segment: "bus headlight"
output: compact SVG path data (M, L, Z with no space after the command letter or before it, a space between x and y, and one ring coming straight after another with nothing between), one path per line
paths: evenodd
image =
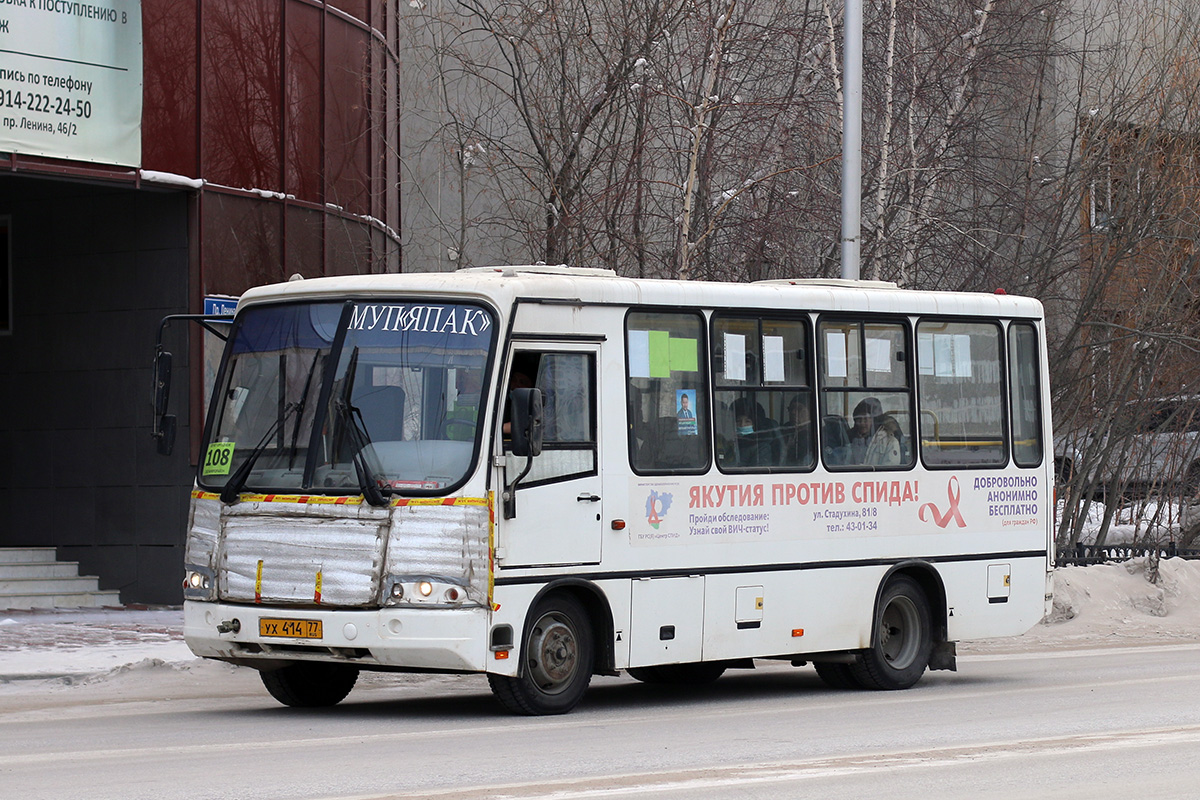
M422 576L390 576L384 581L383 605L390 606L429 607L460 607L466 604L472 604L467 588L452 579Z
M183 587L185 599L196 600L210 600L214 599L215 574L210 569L196 565L185 565L185 571Z

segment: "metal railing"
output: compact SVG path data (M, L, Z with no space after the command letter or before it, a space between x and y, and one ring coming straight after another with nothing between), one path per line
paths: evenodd
M1075 565L1079 566L1115 562L1121 562L1141 557L1154 556L1166 558L1200 559L1200 548L1179 548L1173 541L1163 544L1119 544L1093 545L1077 543L1073 554L1065 553L1059 555L1058 565Z

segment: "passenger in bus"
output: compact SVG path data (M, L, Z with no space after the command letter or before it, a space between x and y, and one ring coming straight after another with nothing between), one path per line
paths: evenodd
M766 416L764 411L746 398L740 398L733 403L738 461L739 466L774 466L779 464L782 453L782 443L776 426Z
M806 466L811 463L813 450L813 434L811 414L808 404L802 400L800 396L795 396L787 406L788 418L783 428L783 436L785 451L785 463L795 466Z
M872 397L867 397L856 406L853 414L854 424L851 433L851 458L853 463L869 466L899 466L902 462L900 440L902 433L899 425L893 417L884 414L879 399Z

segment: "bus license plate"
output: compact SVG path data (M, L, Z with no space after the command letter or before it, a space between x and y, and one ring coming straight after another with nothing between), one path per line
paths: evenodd
M259 618L259 635L263 637L277 637L307 639L322 639L322 622L318 620L267 618Z

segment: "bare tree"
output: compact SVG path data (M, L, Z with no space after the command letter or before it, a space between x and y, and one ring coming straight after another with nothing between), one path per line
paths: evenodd
M1131 448L1150 408L1135 399L1200 391L1194 355L1200 343L1197 187L1200 13L1184 0L911 0L868 3L865 30L863 275L917 288L1009 291L1041 297L1047 306L1056 428L1076 437L1059 455L1072 499L1058 531L1059 547L1070 550L1084 529L1088 498L1124 491L1111 480L1138 456ZM506 0L410 0L415 58L431 65L405 104L419 134L406 136L412 247L436 240L457 264L532 260L607 265L625 274L738 280L837 275L840 183L841 4L830 0ZM1185 476L1164 476L1159 484L1184 492ZM437 166L422 173L421 158L432 153Z

